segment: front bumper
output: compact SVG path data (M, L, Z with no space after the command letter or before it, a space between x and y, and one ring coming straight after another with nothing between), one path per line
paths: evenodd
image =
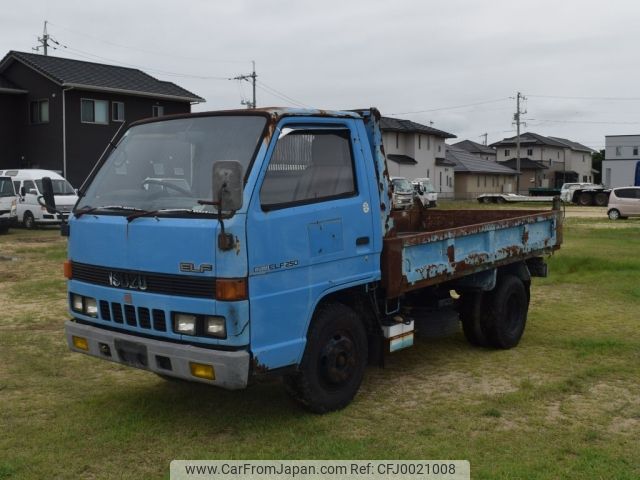
M65 324L65 336L69 347L72 351L86 354L103 359L177 378L205 383L232 390L246 388L248 380L250 363L250 355L248 351L222 351L156 340L103 329L67 320ZM210 381L191 375L190 362L212 365L215 373L215 379ZM73 343L72 336L82 337L87 340L89 351L76 348ZM133 357L130 352L123 351L123 346L131 346L135 351Z

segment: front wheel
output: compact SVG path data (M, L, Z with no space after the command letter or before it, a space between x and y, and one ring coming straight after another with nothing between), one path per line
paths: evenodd
M621 218L620 213L617 209L612 209L608 211L608 216L610 220L617 220Z
M349 404L357 392L362 381L367 361L367 335L363 322L352 309L340 303L328 303L318 307L311 324L307 337L307 343L299 372L285 377L285 384L289 393L307 408L315 413L323 413L340 409Z
M582 206L590 206L592 203L592 196L591 194L586 192L582 192L578 197L578 204Z
M35 226L35 220L33 214L29 211L28 211L24 213L23 218L23 224L26 229L33 229Z

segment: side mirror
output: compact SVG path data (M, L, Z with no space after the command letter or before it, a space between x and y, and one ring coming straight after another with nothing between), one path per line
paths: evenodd
M44 204L46 208L48 213L52 214L56 213L56 208L54 195L52 182L50 177L42 177L42 189Z
M219 211L237 211L242 207L243 199L243 168L239 161L228 160L230 161L219 161L214 163L212 175L212 190L214 197L219 200Z
M21 197L24 197L26 194L26 190L24 186L21 186L19 190L19 193Z

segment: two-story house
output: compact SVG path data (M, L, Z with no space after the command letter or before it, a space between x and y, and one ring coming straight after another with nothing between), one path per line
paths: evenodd
M80 186L113 136L122 125L147 117L190 112L192 103L203 102L204 99L171 82L161 81L137 69L95 63L37 54L10 51L0 62L0 168L41 168L59 171L76 187Z
M593 182L592 158L591 156L594 151L588 147L564 138L540 135L532 132L527 132L520 135L520 158L531 160L547 167L539 186L559 188L564 182ZM511 161L510 165L514 163L516 158L517 137L510 137L490 145L497 150L497 162ZM521 182L520 193L525 193L530 185L526 182Z
M453 134L408 120L385 117L381 118L381 127L389 175L404 177L410 180L418 178L430 178L436 190L442 198L452 197L454 193L454 169L455 164L446 159L446 149L445 138L457 138Z
M485 160L496 161L497 153L495 149L489 146L485 145L469 140L462 140L462 141L452 144L453 147L464 150L477 156Z
M602 163L602 174L603 184L608 188L612 188L624 186L640 185L640 135L609 135L605 137L605 158Z

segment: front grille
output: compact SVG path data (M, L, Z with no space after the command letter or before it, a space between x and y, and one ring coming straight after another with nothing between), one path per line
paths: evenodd
M114 322L122 324L123 322L123 315L121 305L118 303L113 302L111 305L113 318Z
M155 330L166 331L166 325L165 314L163 310L154 309L153 312L153 326Z
M73 262L72 268L73 280L125 290L131 290L124 287L115 287L110 283L109 276L111 272L122 275L133 275L143 277L146 284L145 292L181 296L215 299L215 279L211 277L198 277L183 275L164 274L107 268L98 266Z
M136 309L133 305L127 304L123 305L116 302L110 303L102 300L99 301L101 318L105 321L112 321L121 324L125 324L132 327L139 327L145 329L152 329L152 316L149 309L144 307L139 307ZM159 331L166 331L165 311L154 308L153 313L153 329Z
M110 321L111 317L109 303L105 301L100 301L100 311L102 319L106 321Z
M124 307L126 323L130 326L137 326L137 323L135 309L132 305L127 305L124 306Z
M138 310L138 323L140 327L146 329L150 329L151 327L150 318L150 314L149 309L141 307L139 307Z

